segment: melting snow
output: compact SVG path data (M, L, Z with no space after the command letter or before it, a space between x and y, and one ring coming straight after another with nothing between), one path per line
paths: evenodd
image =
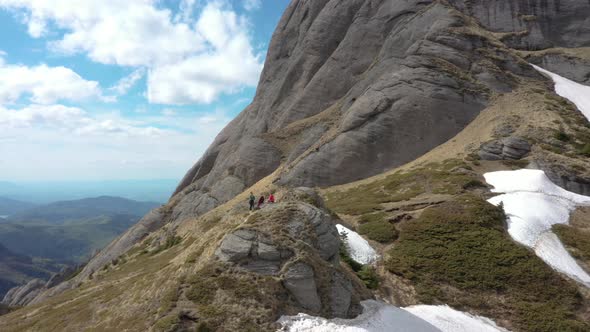
M533 65L536 70L549 76L555 83L555 90L557 94L569 100L576 105L579 110L584 114L586 118L590 121L590 86L586 86L575 82L546 70L537 66Z
M502 332L507 331L496 326L494 322L489 319L457 311L446 306L428 306L424 305L408 307L403 309L377 301L370 300L361 302L364 309L361 315L353 319L328 319L301 314L294 316L283 316L278 321L283 327L282 331L289 332L419 332L465 332L469 331L488 332Z
M357 233L343 226L344 225L336 224L339 233L343 233L346 234L346 239L345 241L348 246L350 256L356 261L362 264L369 264L377 260L378 256L376 252L364 238Z
M475 331L482 332L490 332L509 331L500 327L499 327L491 320L487 318L473 315L455 310L447 306L438 306L418 305L405 308L404 309L432 324L444 332L471 332Z
M557 237L550 229L554 224L568 224L570 214L578 205L590 205L590 197L576 194L563 189L552 183L542 170L518 170L516 171L503 171L484 174L485 180L496 188L492 191L503 194L490 199L489 202L495 205L502 203L508 218L508 231L512 238L518 242L533 249L539 257L553 268L590 287L590 275L581 268L571 256Z

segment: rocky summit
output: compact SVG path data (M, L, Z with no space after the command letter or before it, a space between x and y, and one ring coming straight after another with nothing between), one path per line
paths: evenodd
M530 248L513 240L509 213L487 202L494 194L483 174L527 168L542 170L552 182L573 194L590 195L590 124L577 101L564 98L551 77L535 68L532 63L575 84L590 85L590 2L578 0L292 0L273 35L254 100L217 137L198 162L189 170L166 205L154 210L91 259L84 268L49 285L30 285L11 291L8 303L27 306L0 317L0 326L7 331L223 331L278 330L280 318L305 313L311 317L351 319L367 313L366 299L397 306L442 305L493 321L498 331L590 331L590 292L587 285L552 267ZM590 212L586 206L572 207L570 221L553 227L562 248L582 270L590 271ZM250 191L258 196L274 193L278 201L251 212L247 209ZM364 244L376 252L375 262L356 262L354 249ZM356 232L348 236L338 233L337 224Z

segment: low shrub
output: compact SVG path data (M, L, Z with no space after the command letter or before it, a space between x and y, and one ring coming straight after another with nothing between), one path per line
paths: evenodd
M512 241L504 228L505 216L503 210L474 195L461 195L451 201L429 208L417 219L402 228L396 246L389 251L386 266L389 271L412 281L421 301L428 303L446 303L452 306L460 307L466 303L481 303L480 313L493 317L500 312L520 330L527 331L576 331L589 330L590 326L576 318L575 312L581 305L581 297L575 285L563 278L526 248Z
M387 221L382 219L365 223L360 225L358 229L360 234L367 236L370 239L382 243L389 243L397 239L398 235L398 232L392 224Z

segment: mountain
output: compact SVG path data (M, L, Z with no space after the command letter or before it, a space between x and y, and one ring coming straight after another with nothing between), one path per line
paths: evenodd
M11 199L10 198L0 197L0 216L9 216L23 211L34 207L34 204Z
M25 210L10 217L10 220L14 222L37 222L41 221L51 223L66 223L82 219L91 218L103 215L125 215L142 216L152 209L161 205L155 202L140 202L118 197L102 196L94 198L87 198L78 200L62 201L36 207Z
M13 215L0 224L0 242L14 252L33 257L41 257L64 262L75 262L79 263L87 260L92 253L104 247L113 239L133 225L146 213L161 204L150 202L140 202L117 197L102 196L94 198L57 202L32 208Z
M58 202L40 206L31 205L30 209L19 212L0 222L0 241L6 257L11 257L10 273L6 272L0 294L1 298L11 288L32 282L28 287L30 291L36 290L38 286L44 286L53 274L60 271L64 267L84 263L96 252L108 245L111 241L132 226L147 212L160 204L149 202L141 202L115 197L102 196L95 198Z
M548 1L292 0L273 36L254 101L219 134L202 158L188 172L167 204L149 213L90 260L75 277L35 294L28 306L0 318L0 324L9 331L31 330L42 325L45 330L215 331L260 330L314 331L314 327L340 331L354 326L368 330L410 329L464 331L589 331L590 252L586 242L590 229L590 212L586 205L590 191L590 103L586 98L590 58L590 2L569 0ZM247 206L249 195L274 193L278 201L251 212Z
M16 286L21 285L35 278L49 279L51 275L59 271L62 267L61 265L53 263L48 260L44 261L36 260L26 256L13 253L0 244L0 295L2 298L8 290Z
M49 223L41 219L37 219L33 222L17 222L11 221L0 223L0 242L15 252L34 257L41 257L64 262L74 262L78 263L85 262L94 252L103 248L116 237L124 232L140 219L140 215L131 215L113 214L111 215L97 215L93 217L80 217L80 219L69 219L68 222L57 223L53 221Z

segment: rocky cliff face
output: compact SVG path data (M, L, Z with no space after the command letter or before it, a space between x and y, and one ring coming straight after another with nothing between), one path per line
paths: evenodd
M176 209L176 218L183 218L198 215L228 200L282 165L279 183L286 185L326 186L344 183L374 175L412 160L451 138L467 125L489 102L494 95L510 91L521 77L538 77L537 73L510 50L536 51L551 48L590 47L590 3L583 1L402 1L338 1L292 1L273 37L257 93L253 103L221 133L199 162L189 171L175 193L186 193ZM535 56L534 62L551 63L552 70L581 81L589 79L572 68L572 61L563 61L553 56ZM482 29L486 29L495 41L482 35ZM588 63L574 61L577 67Z
M532 68L527 61L549 65L551 70L579 82L588 82L590 58L585 48L590 47L590 2L573 0L490 1L484 0L425 1L421 0L293 0L274 33L254 101L220 133L201 159L187 173L168 204L154 211L95 257L78 276L37 296L32 302L39 302L81 284L149 236L152 243L163 243L174 231L228 201L271 174L275 186L296 187L333 186L373 176L416 159L439 145L452 139L467 126L486 108L533 81L543 83L549 92L549 80ZM282 252L278 244L255 232L237 232L233 228L214 240L217 260L259 273L290 280L278 294L302 287L314 278L309 266L325 269L333 278L310 288L297 290L293 303L314 313L349 315L356 310L361 293L347 275L338 269L330 270L330 257L312 242L314 260L302 262ZM530 142L509 135L513 132L509 129L486 144L484 151L498 159L520 159L531 150ZM335 284L341 285L335 299L318 303L317 299L329 298ZM294 209L307 212L311 207L296 203ZM538 163L548 169L555 168L554 163ZM324 303L346 302L338 308ZM312 236L329 235L323 230ZM198 237L207 232L197 229ZM565 170L554 176L563 178Z

